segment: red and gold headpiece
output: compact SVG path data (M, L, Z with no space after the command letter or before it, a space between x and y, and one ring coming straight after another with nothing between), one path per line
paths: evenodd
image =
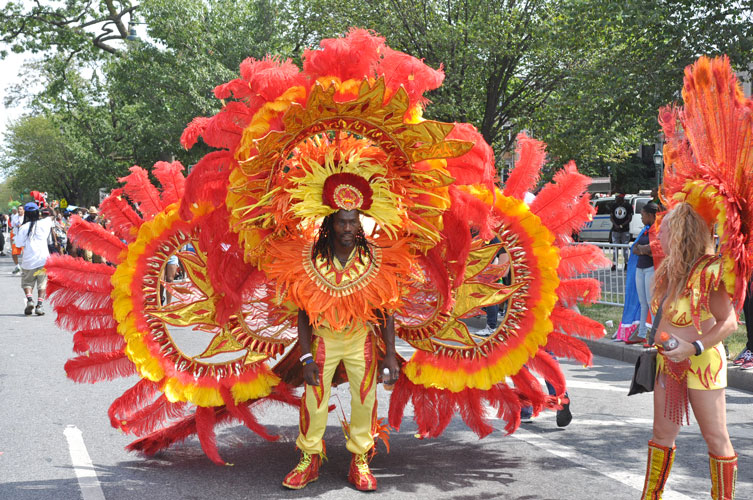
M370 186L368 181L359 175L348 173L338 173L330 176L326 179L323 188L323 200L326 205L335 210L341 209L346 210L361 210L366 211L371 208L373 199L373 191Z
M365 215L374 219L378 226L393 234L402 226L406 211L405 204L387 178L388 168L377 150L368 141L351 138L333 141L327 138L319 138L310 141L296 153L289 164L301 173L291 179L292 186L286 189L290 197L289 211L298 218L306 222L312 222L340 210L358 210Z

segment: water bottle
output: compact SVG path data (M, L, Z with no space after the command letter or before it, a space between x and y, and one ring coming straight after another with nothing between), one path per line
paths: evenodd
M670 351L678 347L679 343L675 338L671 336L666 332L662 331L659 337L660 342L662 346L665 351Z

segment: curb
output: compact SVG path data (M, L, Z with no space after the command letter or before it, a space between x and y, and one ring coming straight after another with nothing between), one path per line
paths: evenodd
M629 363L633 365L644 348L637 345L627 345L623 342L615 342L607 338L597 339L589 339L578 337L588 345L593 354ZM742 370L730 363L727 370L728 386L737 389L749 392L753 392L753 370Z

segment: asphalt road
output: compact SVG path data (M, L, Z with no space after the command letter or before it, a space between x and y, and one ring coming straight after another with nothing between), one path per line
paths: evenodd
M10 258L0 256L0 394L2 401L0 408L0 499L56 499L112 500L141 498L164 499L351 498L358 494L345 480L349 458L336 414L331 414L326 436L329 458L324 464L320 480L297 493L283 489L279 482L296 462L297 413L293 409L271 406L262 413L259 420L281 439L268 443L241 426L226 426L217 433L220 453L233 467L216 466L205 457L194 437L150 459L125 452L124 447L133 439L111 428L105 410L135 380L122 380L92 385L75 384L66 378L62 366L71 355L71 333L56 329L52 312L42 317L24 317L20 277L11 275ZM651 399L647 394L626 398L632 365L597 356L591 369L565 362L574 419L567 429L557 429L552 412L537 418L510 437L498 431L480 441L457 417L440 439L417 440L409 411L400 432L391 434L391 453L381 451L371 464L379 483L378 498L487 499L638 499L642 485L646 447L651 431ZM694 422L679 436L677 457L665 499L708 498L709 485L706 449ZM738 499L753 499L753 394L730 389L727 394L729 427L735 447L740 454ZM386 415L388 394L379 386L380 415ZM347 387L334 390L348 412ZM399 348L408 356L410 350L405 344Z

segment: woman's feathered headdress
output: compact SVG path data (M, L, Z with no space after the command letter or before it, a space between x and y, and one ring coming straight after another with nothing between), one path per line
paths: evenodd
M727 56L711 59L705 56L686 68L682 94L685 107L670 106L662 109L658 118L667 140L664 149L665 168L664 181L664 194L671 206L681 201L689 202L711 227L715 224L719 239L719 251L723 258L728 290L738 308L742 307L747 282L753 270L753 156L753 101L745 98Z

